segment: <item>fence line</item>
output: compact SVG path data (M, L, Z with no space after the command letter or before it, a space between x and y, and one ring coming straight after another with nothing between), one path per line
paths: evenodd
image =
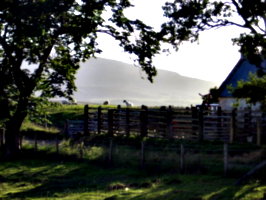
M175 143L175 146L157 146L147 141L141 140L132 144L114 140L114 138L110 138L103 141L95 141L87 143L79 142L81 143L74 144L62 142L58 144L58 140L45 142L37 139L29 144L36 150L44 150L50 149L49 151L59 154L67 154L71 156L75 155L77 157L81 159L104 161L105 164L109 166L118 165L131 165L142 168L151 167L157 167L166 166L170 169L174 169L182 173L188 173L192 170L213 170L221 174L226 175L230 172L231 169L235 170L237 167L241 170L245 167L245 171L250 170L258 160L263 158L263 153L260 148L257 148L250 150L239 148L241 149L234 150L234 146L227 143L216 144L212 149L204 148L198 144ZM27 140L24 138L22 149L28 147L29 148ZM90 153L94 147L102 149L97 153ZM99 155L95 158L94 154ZM252 156L248 154L252 152ZM35 144L37 144L37 149L36 148ZM247 164L246 162L252 162Z
M215 140L227 142L252 142L260 145L266 140L264 131L266 127L266 118L262 112L246 111L239 111L235 110L231 111L223 111L219 109L218 112L210 112L199 110L195 108L184 109L171 107L151 108L144 106L140 108L123 108L119 106L116 108L90 107L87 104L84 108L84 120L74 121L68 121L68 135L71 136L78 132L83 132L88 135L93 134L107 134L110 136L125 136L136 135L142 137L175 138L175 139L204 140Z

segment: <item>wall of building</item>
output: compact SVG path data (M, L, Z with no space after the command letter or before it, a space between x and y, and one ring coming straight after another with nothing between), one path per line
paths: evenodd
M238 99L230 97L220 97L219 100L219 105L221 106L222 110L234 110L232 109L237 108L239 110L243 110L251 108L251 110L260 110L260 104L258 103L254 105L248 104L245 99Z

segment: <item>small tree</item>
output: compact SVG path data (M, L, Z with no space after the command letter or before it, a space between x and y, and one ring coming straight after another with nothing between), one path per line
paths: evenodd
M257 102L261 103L261 107L265 112L266 108L266 75L259 77L258 76L254 74L250 74L249 80L245 81L239 81L236 87L231 89L234 96L238 98L242 98L246 99L247 102L251 104L256 104Z
M219 101L219 89L216 87L210 89L208 94L204 95L200 95L202 94L199 95L202 97L202 105L206 105L209 106L211 104L220 102Z
M56 96L70 98L75 88L74 82L75 78L75 74L79 67L79 62L90 58L101 51L97 46L96 40L99 34L107 34L120 42L120 46L128 53L136 55L136 60L147 74L149 80L152 81L152 77L156 75L156 71L152 63L153 56L160 51L160 42L162 39L162 35L143 23L139 20L130 20L123 14L123 10L131 6L130 0L82 0L78 1L74 0L2 0L0 6L0 120L6 129L6 153L9 155L15 154L18 150L19 144L19 132L21 125L32 105L36 102L34 94L38 94L39 97L47 99ZM112 14L108 20L103 19L103 13L108 9ZM29 69L22 67L24 63L34 66L34 70L30 71Z

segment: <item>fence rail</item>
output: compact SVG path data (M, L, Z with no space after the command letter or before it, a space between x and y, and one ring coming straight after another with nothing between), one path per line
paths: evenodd
M219 110L216 112L212 112L202 111L195 108L184 109L171 107L151 108L144 106L137 108L126 108L119 106L117 108L89 107L87 104L84 108L84 114L83 127L81 121L77 122L73 122L69 121L68 127L75 127L79 126L79 131L74 131L70 128L70 136L78 132L83 132L88 135L93 134L108 134L109 136L122 135L124 136L137 135L141 137L147 137L170 138L194 140L215 140L227 142L252 142L260 145L265 142L266 136L264 132L266 129L266 118L262 112L242 111L233 110L232 112ZM74 123L80 124L75 126Z

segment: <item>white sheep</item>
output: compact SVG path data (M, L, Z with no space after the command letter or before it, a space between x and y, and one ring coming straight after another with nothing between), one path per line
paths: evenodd
M134 104L126 100L123 100L123 103L125 103L127 107L132 107L133 105Z

